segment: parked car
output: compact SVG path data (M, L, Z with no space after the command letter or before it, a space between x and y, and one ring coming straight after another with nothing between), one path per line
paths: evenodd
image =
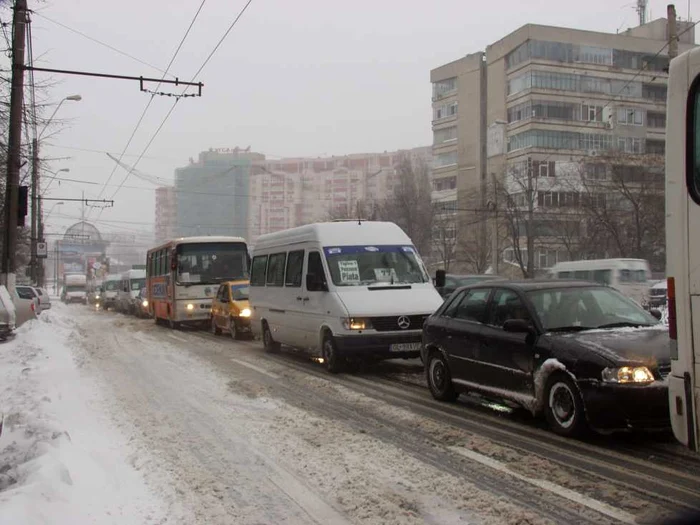
M664 280L652 286L650 290L649 305L650 308L657 308L661 306L666 306L667 302L667 281Z
M33 287L37 295L39 303L39 307L40 313L51 308L51 300L49 295L44 288L37 287Z
M16 327L19 327L26 322L33 319L36 319L39 307L38 299L33 292L21 289L26 287L18 286L12 295L12 299L16 310Z
M442 297L445 298L449 297L456 289L476 283L486 281L497 280L501 280L505 279L497 275L481 274L468 274L464 275L450 274L445 274L445 283L443 287L438 285L439 278L436 276L436 288Z
M251 335L251 325L250 321L251 311L248 300L249 296L249 281L234 281L222 283L219 288L216 296L212 303L211 320L211 330L215 335L219 335L224 331L229 333L233 339L238 339Z
M36 299L36 313L39 314L43 311L40 292L37 288L31 286L25 285L17 285L16 290L18 295L23 298L32 298Z
M667 331L658 321L659 310L646 311L635 302L608 286L582 282L553 280L531 281L480 283L460 289L429 318L424 326L422 351L429 388L436 400L454 400L462 392L471 391L517 403L537 415L543 413L553 431L566 436L576 435L588 426L601 431L640 428L666 428L670 425L666 378L670 370L670 343Z
M5 341L14 331L16 324L16 309L11 296L7 289L4 285L0 285L0 341Z

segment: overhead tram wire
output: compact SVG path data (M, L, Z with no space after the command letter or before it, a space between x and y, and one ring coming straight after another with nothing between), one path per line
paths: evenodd
M195 80L214 55L224 41L233 29L252 2L254 0L248 0L244 6L239 12L226 31L197 71L192 78L192 83ZM158 135L179 102L180 98L178 96L160 124L133 166L132 170L136 168L138 164L148 150L155 139ZM112 195L112 200L123 186L123 185L129 177L132 172L128 172L120 185ZM183 88L181 95L186 93L190 86Z
M171 67L174 62L199 15L206 1L207 0L202 0L185 33L179 43L161 79L161 81L166 77ZM119 157L119 161L121 162L126 152L152 103L156 95L155 93L152 93L141 115L128 140ZM101 198L104 193L106 186L110 181L116 172L118 165L115 165L99 195ZM154 91L157 91L161 84L159 81ZM90 214L88 211L88 218Z
M82 32L55 20L38 11L30 11L31 13L59 26L83 37L91 41L107 48L119 54L137 62L143 65L145 65L165 75L167 71L123 51L111 45L101 41ZM174 78L174 75L168 75Z

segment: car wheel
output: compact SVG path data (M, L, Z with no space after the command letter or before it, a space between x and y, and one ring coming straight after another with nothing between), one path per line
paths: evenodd
M426 370L427 380L430 392L435 399L442 401L455 401L459 395L455 390L453 385L449 368L446 358L440 352L434 351L427 357L428 363Z
M221 334L221 330L216 324L214 317L212 315L211 322L211 330L212 334L217 336Z
M581 434L586 428L585 416L583 402L576 386L571 378L563 374L556 373L550 377L545 388L545 415L551 429L557 434L569 437Z
M266 351L270 353L274 353L278 352L280 348L280 344L274 341L272 334L267 323L265 321L263 324L263 344Z
M322 348L323 357L325 366L328 372L333 373L338 373L344 370L346 364L344 359L339 354L332 335L330 334L326 334L323 341Z

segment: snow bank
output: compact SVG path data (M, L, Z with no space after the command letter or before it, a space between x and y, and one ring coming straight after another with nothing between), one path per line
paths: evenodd
M0 345L0 407L5 417L5 426L0 441L0 524L145 523L165 521L162 503L149 492L141 475L128 464L130 449L125 439L103 411L100 390L92 379L81 373L81 351L71 345L75 329L70 317L70 308L59 303L36 319L22 326L13 341Z

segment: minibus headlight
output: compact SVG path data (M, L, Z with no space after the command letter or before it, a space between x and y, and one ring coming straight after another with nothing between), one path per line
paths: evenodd
M186 305L186 309L189 311L195 310L194 309L194 304L190 303Z
M244 317L246 318L251 316L251 310L248 308L243 308L240 313L240 317Z
M342 321L343 325L346 330L365 330L371 328L371 320L364 318L344 318Z
M148 307L148 300L143 300L142 302L142 306L145 308Z

